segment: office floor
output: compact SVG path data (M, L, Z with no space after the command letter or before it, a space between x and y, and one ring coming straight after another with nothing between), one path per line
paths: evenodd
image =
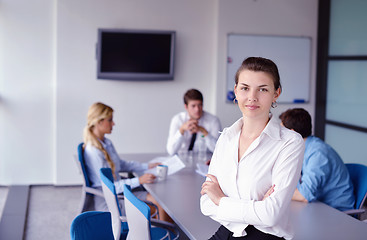
M29 197L27 220L26 219L24 238L26 240L41 240L52 239L65 240L70 239L70 225L72 221L78 213L77 210L81 196L81 186L69 186L65 187L47 186L31 186ZM0 214L1 216L5 204L7 192L7 187L0 186Z
M32 186L30 192L28 211L25 232L25 240L62 239L70 239L70 225L72 221L78 213L77 212L81 195L81 186L60 187L50 186Z
M81 186L69 186L65 187L51 186L31 186L29 200L28 213L25 231L25 240L35 240L54 239L65 240L70 239L69 230L70 232L70 225L72 221L78 213L77 210L81 196ZM4 186L0 186L0 217L2 214L7 194L7 187ZM362 217L363 219L367 219L367 212Z

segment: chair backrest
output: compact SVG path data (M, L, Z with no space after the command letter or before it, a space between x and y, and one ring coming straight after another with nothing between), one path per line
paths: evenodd
M354 188L354 192L356 200L356 204L355 208L357 209L361 209L366 199L367 195L367 166L360 164L345 164L349 172Z
M79 144L77 149L78 151L78 157L79 165L81 169L81 173L82 172L85 185L85 186L90 187L91 185L88 176L85 163L84 155L84 151L83 147L84 143L83 142Z
M113 178L112 171L110 168L101 168L100 171L100 176L102 184L102 188L103 192L108 208L112 215L112 223L113 233L115 237L115 239L120 239L121 231L123 232L127 232L128 230L127 225L126 223L122 223L121 220L120 216L122 216L121 210L119 204L118 198L117 196Z
M91 211L85 212L80 214L72 221L70 230L71 240L101 240L99 239L108 240L113 240L114 238L112 230L111 218L111 214L108 212Z
M125 184L124 187L124 197L125 197L124 201L127 220L128 221L129 231L126 239L134 240L132 239L151 239L151 230L150 213L150 209L148 205L139 199L131 192L131 188Z

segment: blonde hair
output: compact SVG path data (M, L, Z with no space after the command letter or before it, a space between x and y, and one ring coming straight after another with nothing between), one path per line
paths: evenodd
M85 126L83 134L84 144L83 149L88 144L90 144L98 149L104 153L105 157L105 158L111 169L114 177L115 177L115 165L111 159L108 153L104 148L101 143L93 132L93 130L97 123L98 123L104 119L108 118L112 116L113 110L112 108L102 103L98 102L90 106L87 116L87 125Z

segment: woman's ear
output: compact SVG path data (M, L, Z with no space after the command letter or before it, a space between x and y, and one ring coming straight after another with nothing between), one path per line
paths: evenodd
M274 96L274 101L276 101L280 95L281 93L281 88L280 87L275 91Z

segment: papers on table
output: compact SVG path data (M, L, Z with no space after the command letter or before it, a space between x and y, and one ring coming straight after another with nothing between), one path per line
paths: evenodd
M198 163L196 164L197 166L196 172L201 175L205 177L207 175L209 166L203 163Z
M185 168L185 165L177 155L173 155L175 156L161 157L157 157L151 160L150 163L160 162L161 163L168 166L168 171L167 175L171 175L179 171L184 168ZM156 175L156 168L152 168L145 172L153 173L152 174Z

